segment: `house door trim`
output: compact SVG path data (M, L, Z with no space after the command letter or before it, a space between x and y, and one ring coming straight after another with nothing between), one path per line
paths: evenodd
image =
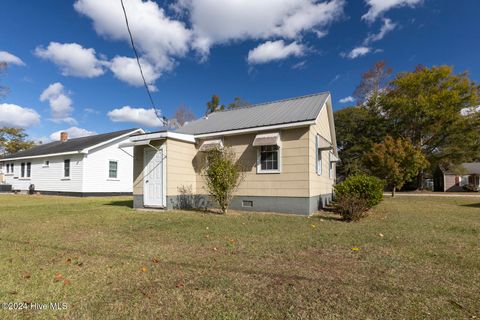
M147 203L147 180L144 174L143 179L143 199L145 207L151 207L166 208L166 189L167 191L166 184L166 147L164 143L160 148L157 149L152 146L149 146L144 149L144 153L143 166L145 171L148 164L147 159L147 155L149 152L153 152L155 157L160 151L162 160L162 194L161 204L153 203Z

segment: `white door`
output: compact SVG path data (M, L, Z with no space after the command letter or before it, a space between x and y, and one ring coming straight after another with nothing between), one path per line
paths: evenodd
M146 149L145 148L144 157L144 206L153 206L164 207L165 205L164 201L163 168L163 150L155 150L150 148Z

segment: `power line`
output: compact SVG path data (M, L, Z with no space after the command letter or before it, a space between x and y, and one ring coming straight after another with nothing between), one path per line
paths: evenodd
M124 15L127 28L129 34L130 40L136 59L140 72L144 85L148 95L150 101L155 113L156 117L165 125L166 125L166 120L165 118L160 116L160 112L156 107L152 96L144 75L142 67L140 61L138 53L135 46L132 33L130 29L129 23L126 10L124 5L123 0L120 0Z

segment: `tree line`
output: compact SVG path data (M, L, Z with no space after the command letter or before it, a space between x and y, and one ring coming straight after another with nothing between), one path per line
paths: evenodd
M406 183L412 188L422 188L425 177L430 177L438 165L449 169L461 163L480 160L480 112L475 112L480 104L480 86L469 78L468 73L455 74L451 66L439 66L428 68L424 66L418 66L411 72L401 72L393 76L393 72L384 61L380 61L364 74L354 93L356 105L336 111L334 115L339 153L341 162L337 170L339 177L343 178L356 173L372 174L386 180L393 190L401 188Z

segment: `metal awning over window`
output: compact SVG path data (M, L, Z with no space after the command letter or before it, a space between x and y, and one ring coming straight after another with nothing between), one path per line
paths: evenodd
M319 135L317 135L317 148L323 150L332 150L333 148L332 144L327 140L323 137Z
M203 152L212 150L214 149L223 148L223 144L222 140L218 139L214 140L208 140L203 142L199 149L199 151Z
M332 153L330 151L329 157L329 161L332 162L339 162L340 160L339 158Z
M266 134L257 134L254 140L253 145L254 147L263 146L271 146L273 145L280 146L280 134L278 133L268 133Z
M131 141L119 144L119 148L123 148L127 147L138 146L149 145L151 140L141 140L139 141Z

